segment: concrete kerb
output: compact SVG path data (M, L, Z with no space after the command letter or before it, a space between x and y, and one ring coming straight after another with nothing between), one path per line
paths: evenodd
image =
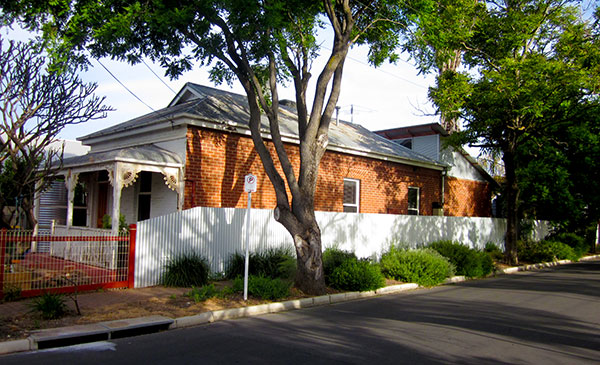
M253 306L206 312L196 315L176 318L168 327L168 329L182 328L211 323L216 321L246 317L259 315L326 305L371 297L398 293L419 288L418 284L408 283L381 288L374 291L341 293L321 296ZM0 342L0 354L37 350L37 338L35 334L26 339L4 342ZM496 272L507 274L523 271L572 263L569 259L560 261L516 267L500 270ZM445 283L454 283L465 281L464 277L458 276L448 279ZM61 329L67 331L70 337L76 335L74 328L69 327ZM600 259L600 255L583 257L580 261ZM106 322L111 325L105 326L101 325L107 329L119 321ZM137 323L140 319L129 320ZM84 330L81 334L85 336L87 332Z
M32 340L28 338L28 339L17 340L4 342L0 342L0 355L5 354L20 352L29 351L33 349Z
M553 267L561 265L570 264L582 261L588 261L600 259L600 255L591 255L582 258L578 261L564 260L560 260L549 262L540 263L507 268L503 269L496 270L495 274L512 274L518 272L527 271L544 268Z

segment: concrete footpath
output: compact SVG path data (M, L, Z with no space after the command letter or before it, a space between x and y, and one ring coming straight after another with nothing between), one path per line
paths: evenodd
M204 312L199 314L185 317L171 318L160 316L152 316L57 328L36 331L26 339L6 342L0 342L0 354L27 351L114 339L172 329L201 325L223 320L239 318L332 304L376 296L399 293L404 291L417 289L419 285L412 283L383 287L374 291L360 292L349 292L252 306ZM568 260L508 268L496 271L496 274L508 274L562 265L572 263ZM465 281L465 277L452 277L445 283L453 283ZM580 261L595 260L600 260L600 255L586 256ZM107 293L98 293L99 296Z

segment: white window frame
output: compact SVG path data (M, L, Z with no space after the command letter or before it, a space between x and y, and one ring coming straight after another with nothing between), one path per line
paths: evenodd
M414 187L410 186L412 187L408 187L408 191L412 190L416 190L417 192L417 196L416 209L410 207L409 195L411 194L407 193L407 195L408 215L417 215L417 217L420 213L420 188L418 187ZM417 214L413 214L410 212L413 212Z
M349 178L344 178L343 180L345 186L346 182L356 183L356 187L355 204L347 203L343 202L344 212L346 212L345 209L347 207L356 209L355 213L359 213L360 211L360 180ZM342 199L343 201L343 196ZM350 213L352 212L347 212Z

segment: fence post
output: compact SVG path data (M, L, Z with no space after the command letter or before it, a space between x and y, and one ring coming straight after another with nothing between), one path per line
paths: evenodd
M136 242L136 224L131 224L129 227L129 238L130 236L129 245L128 268L128 288L134 288L135 270L135 254L136 248L135 250Z
M0 232L0 300L3 299L4 295L4 282L5 262L6 247L7 235L7 231L4 227Z

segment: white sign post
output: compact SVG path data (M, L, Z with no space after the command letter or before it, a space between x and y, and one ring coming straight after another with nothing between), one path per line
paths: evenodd
M245 175L244 189L248 194L248 206L247 210L246 233L246 243L245 260L244 283L244 300L247 300L248 285L249 263L249 250L250 226L251 204L251 196L252 192L256 192L257 188L257 181L256 176L252 174Z

